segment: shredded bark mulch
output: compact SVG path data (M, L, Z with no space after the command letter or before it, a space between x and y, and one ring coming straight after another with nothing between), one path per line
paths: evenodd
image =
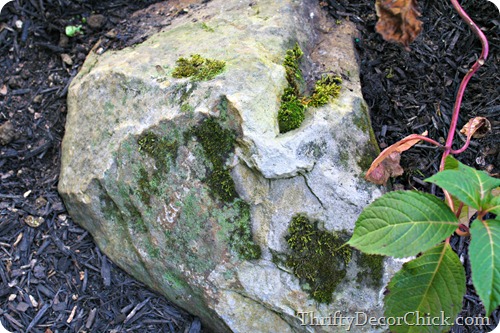
M66 0L16 0L7 4L0 14L0 318L7 330L18 332L180 332L196 333L202 331L200 321L154 293L119 269L101 253L88 233L73 222L56 191L60 166L60 146L64 131L67 89L88 53L100 38L103 52L110 48L122 48L142 41L149 34L168 24L171 18L188 13L205 0L183 2L175 0L149 10L162 11L164 19L148 22L148 11L131 18L133 12L157 2L153 0L70 1ZM373 0L330 0L319 2L341 24L344 19L356 23L361 35L355 41L359 56L364 95L371 109L374 130L382 149L409 134L429 130L429 136L436 139L445 138L456 91L461 79L480 52L480 43L453 10L449 1L420 0L424 31L411 46L411 52L383 41L374 30L376 19ZM490 42L490 58L471 81L464 98L459 128L475 115L489 117L493 130L485 137L475 141L458 159L469 165L498 175L500 164L500 87L499 83L500 45L500 16L494 5L487 1L465 0L461 2L472 18L482 27ZM422 181L437 171L441 151L421 145L403 155L402 164L407 173L394 181L397 185L439 194L436 188ZM454 248L467 265L468 291L464 301L463 317L483 316L484 309L472 286L467 254L467 239L452 238ZM498 324L499 312L493 312L490 325L455 326L451 332L489 332ZM65 27L82 25L82 32L70 38L65 35Z

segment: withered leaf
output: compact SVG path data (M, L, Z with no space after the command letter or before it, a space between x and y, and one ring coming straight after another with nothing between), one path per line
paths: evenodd
M400 165L400 153L409 149L420 141L419 137L428 135L427 130L419 136L415 134L410 135L383 150L379 155L372 163L368 171L366 172L365 179L379 185L385 185L390 177L394 177L402 175L404 171Z
M418 18L420 14L417 9L416 4L416 0L376 0L375 6L377 15L379 19L376 25L376 31L387 41L392 41L404 45L407 49L411 41L412 43L422 30L422 23Z
M481 138L487 135L488 132L491 131L491 124L487 118L483 117L477 117L470 119L467 124L464 125L460 132L465 135L467 136L471 136L474 138Z
M390 177L396 177L402 175L404 171L400 164L400 158L401 156L399 152L394 152L389 155L369 173L366 174L366 178L367 180L379 185L385 185L387 181Z

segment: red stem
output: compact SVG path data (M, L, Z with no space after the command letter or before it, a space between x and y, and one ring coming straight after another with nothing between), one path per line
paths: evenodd
M416 139L422 140L432 144L438 147L443 147L440 143L428 137L421 135L414 134L401 140L397 142L400 145L409 141L412 141Z
M482 51L480 57L473 65L463 79L459 87L455 102L448 135L445 145L445 150L443 154L440 166L440 170L444 169L445 160L452 150L452 145L458 121L459 113L465 89L470 79L474 74L484 63L488 55L489 49L487 38L480 29L467 14L460 5L457 0L450 0L455 9L461 17L471 28L481 41L482 47ZM461 152L462 148L457 151Z

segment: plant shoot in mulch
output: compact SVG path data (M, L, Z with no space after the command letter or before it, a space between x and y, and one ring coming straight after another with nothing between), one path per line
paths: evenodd
M468 147L472 136L489 124L485 118L477 117L468 122L462 131L468 137L462 148L454 150L452 146L464 91L470 78L486 60L489 48L486 37L455 0L451 0L453 7L481 40L483 53L464 77L457 94L447 139L444 145L424 135L412 134L384 150L373 162L366 175L367 179L378 184L385 184L390 177L401 175L403 171L399 164L400 153L407 150L420 141L428 142L443 150L439 173L425 180L442 188L445 198L445 202L432 195L416 191L397 191L387 193L365 208L357 220L353 235L347 244L369 254L385 255L401 258L419 255L416 259L407 262L388 284L384 301L386 317L405 317L403 325L390 325L391 332L441 332L449 330L459 312L466 289L466 275L461 261L450 245L450 237L454 232L463 237L470 237L469 253L473 284L483 303L488 317L500 304L500 191L500 179L491 177L485 172L476 170L459 162L451 156L465 151ZM377 0L376 5L379 18L377 30L387 40L396 41L408 48L408 44L415 39L421 29L414 0L403 0L391 1ZM439 317L450 318L437 325L419 327L417 314L421 317L430 318ZM470 212L475 213L475 219L469 224Z

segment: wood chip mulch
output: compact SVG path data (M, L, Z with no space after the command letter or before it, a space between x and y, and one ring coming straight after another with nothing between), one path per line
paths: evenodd
M67 90L72 78L76 75L87 54L100 37L113 40L115 46L132 44L136 28L127 28L127 19L134 11L149 6L153 1L81 1L51 0L27 1L16 0L7 4L0 14L0 261L0 319L7 330L18 332L175 332L197 333L202 331L200 321L148 289L118 268L97 248L88 232L76 225L68 215L56 189L60 167L60 146L64 131ZM65 26L83 25L83 33L70 38L65 35ZM122 34L104 37L113 27L120 27Z
M168 18L188 12L178 0L167 1L164 20L148 25L147 13L133 19L143 25L131 24L131 13L157 2L153 0L70 1L66 0L16 0L6 5L0 14L0 319L8 330L16 332L177 332L195 333L203 331L200 321L151 291L119 269L101 253L88 233L73 222L57 193L57 184L60 165L60 145L64 133L67 88L90 50L101 37L105 48L120 48L142 41L151 27L158 29L168 24ZM371 109L373 125L381 147L389 145L409 134L429 130L429 136L437 139L445 137L456 90L461 79L480 52L480 43L453 11L449 1L419 0L425 30L408 52L398 46L384 42L374 31L376 19L372 0L328 0L319 2L341 25L342 19L357 23L361 36L355 41L359 55L364 95ZM460 125L464 125L471 116L486 116L492 123L492 132L484 138L474 141L470 149L459 157L465 164L497 174L500 167L500 87L499 83L500 45L500 18L494 5L485 0L461 0L470 15L484 30L490 41L490 59L472 80L465 96ZM422 146L404 154L402 163L407 173L395 181L405 188L415 188L435 193L436 189L422 181L437 170L440 151ZM465 317L483 315L484 309L472 286L468 267L468 290L461 315ZM451 332L488 332L499 323L499 311L492 313L490 326L455 326ZM467 264L467 240L454 237L451 244ZM65 35L65 27L82 25L83 33L70 38Z

